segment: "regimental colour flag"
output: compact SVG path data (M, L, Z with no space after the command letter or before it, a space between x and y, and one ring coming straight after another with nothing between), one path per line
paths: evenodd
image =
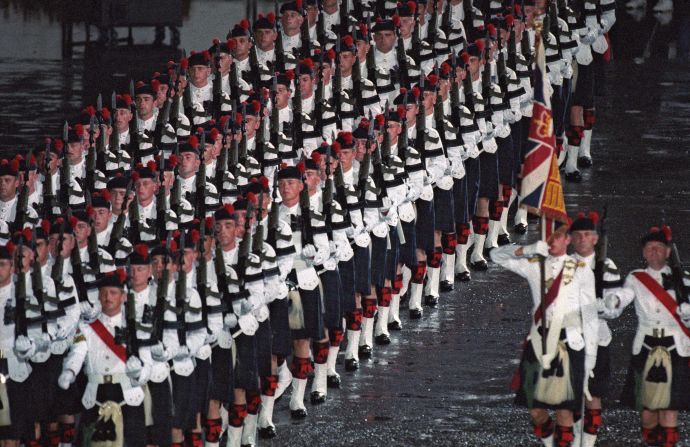
M537 38L535 44L536 68L534 72L534 88L533 111L531 123L527 141L528 149L522 168L522 182L520 194L521 200L519 205L527 208L529 212L540 215L548 220L558 221L566 223L568 219L565 207L563 192L557 160L555 139L551 107L550 102L551 86L544 82L547 77L546 72L544 48L541 39Z

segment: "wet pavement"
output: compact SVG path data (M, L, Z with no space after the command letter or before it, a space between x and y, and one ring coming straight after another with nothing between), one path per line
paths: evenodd
M372 361L362 361L360 371L346 374L339 365L343 381L342 390L330 390L328 402L315 408L307 404L310 415L304 422L290 422L287 396L276 404L275 417L279 438L261 445L389 446L536 446L526 411L513 406L509 384L519 356L520 345L529 327L531 302L526 282L492 264L487 272L474 273L471 283L456 283L455 291L442 295L439 310L426 310L422 321L412 322L403 317L404 331L392 333L392 344L383 348L376 347ZM648 226L665 222L671 225L686 266L690 260L690 64L657 58L668 50L659 39L668 33L656 32L650 59L640 63L654 20L638 22L621 12L614 36L618 58L606 67L606 83L597 101L597 120L593 141L594 168L584 171L582 184L565 184L565 199L569 211L609 208L609 255L625 273L641 265L638 239ZM2 23L20 23L34 30L26 39L36 43L48 34L47 44L37 54L0 47L0 126L0 149L14 149L34 143L38 137L57 129L66 113L81 108L85 67L79 58L63 63L52 39L56 25L46 15L28 24L6 13ZM636 321L632 307L611 325L615 337L611 345L613 373L609 398L604 401L604 425L599 446L638 446L638 415L620 406L618 398L626 373ZM185 26L197 27L195 32L183 31L182 45L191 49L209 40L200 36L206 15L218 7L233 8L228 2L192 2L194 13ZM690 416L681 415L682 446L690 446ZM535 222L526 236L513 239L525 243L537 239Z

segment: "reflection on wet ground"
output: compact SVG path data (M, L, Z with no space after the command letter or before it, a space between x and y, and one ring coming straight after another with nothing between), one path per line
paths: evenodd
M392 334L391 346L375 349L373 360L363 363L358 373L343 373L343 389L330 391L327 404L308 408L311 416L303 422L290 422L287 397L276 405L275 417L279 438L261 445L396 446L428 445L441 446L536 446L525 410L514 408L508 384L517 362L521 342L526 333L530 314L527 284L492 264L486 273L475 273L470 284L456 284L456 291L442 296L439 310L426 311L423 321L415 323L404 320L404 331ZM607 82L597 103L598 118L593 139L594 168L583 172L584 183L565 186L566 202L570 211L601 208L606 202L609 210L610 243L609 254L625 273L640 265L638 236L647 228L664 220L674 228L674 235L686 264L690 259L690 95L690 71L687 63L651 58L664 54L663 40L657 41L659 52L650 51L650 61L638 63L657 20L651 16L638 22L620 10L614 43L616 60L607 67ZM8 57L0 46L0 56L6 56L0 66L0 147L5 149L33 143L37 137L58 129L66 113L81 108L85 68L78 58L65 64L59 60L59 48L51 55ZM636 320L632 308L611 325L615 336L612 345L613 378L609 398L605 400L604 427L599 446L638 446L638 421L635 413L621 407L617 400L626 372ZM687 14L677 25L657 25L654 41L675 26L675 37L687 32ZM183 45L190 49L208 40L199 11L196 21L185 23L206 37L188 46L183 27ZM237 10L238 3L191 2L208 16L221 5ZM690 446L690 417L681 416L682 445ZM524 242L536 239L536 223L527 235L516 240ZM46 34L53 32L46 18ZM654 8L654 0L646 8Z

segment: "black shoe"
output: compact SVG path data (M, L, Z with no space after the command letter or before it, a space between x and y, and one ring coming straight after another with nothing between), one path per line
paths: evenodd
M330 388L336 388L336 389L340 388L341 384L341 380L340 376L336 374L337 375L328 375L327 378L327 387Z
M458 273L455 274L455 278L459 281L464 282L468 282L471 280L471 276L469 271L466 271Z
M353 359L346 359L345 362L345 370L349 372L351 372L355 371L359 369L359 362L357 359L351 358Z
M513 228L513 232L517 234L523 235L526 234L527 230L527 226L525 224L519 223L521 224L516 224Z
M449 292L454 290L454 285L453 283L449 281L444 280L440 282L440 290L443 292Z
M296 410L290 410L291 418L296 419L303 419L307 417L307 411L304 409L300 409Z
M389 336L385 334L381 334L376 336L375 336L374 340L377 345L388 345L392 342Z
M367 345L360 345L358 349L358 351L360 358L370 358L372 355L372 347Z
M258 430L259 438L264 439L270 439L275 438L277 434L274 426L267 426L269 427L259 428Z
M437 307L439 298L435 296L429 295L424 298L424 303L425 305L433 308Z
M567 181L575 183L578 183L582 181L582 176L580 172L579 171L575 171L573 172L564 174Z
M388 327L389 330L399 331L402 329L401 324L397 321L392 321L394 322L389 322L387 327Z
M484 271L488 270L488 265L486 261L482 260L483 261L471 262L470 264L470 268L474 270L480 271Z
M577 164L579 168L588 168L592 167L592 159L589 157L584 156L578 158L578 162Z
M419 309L410 309L409 312L409 318L414 320L415 319L421 319L422 315L422 311Z
M255 447L255 444L241 444L241 447Z
M324 403L326 400L326 396L324 393L317 391L313 391L310 396L310 400L312 405L316 405Z
M508 234L500 234L498 237L497 242L499 246L503 246L511 244L511 242L510 238Z

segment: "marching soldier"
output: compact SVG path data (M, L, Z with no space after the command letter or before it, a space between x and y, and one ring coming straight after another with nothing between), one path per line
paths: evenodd
M604 305L606 296L616 293L622 284L622 279L614 262L609 258L604 256L605 252L604 246L607 242L604 235L599 235L596 227L600 219L598 213L591 212L587 215L580 213L570 226L571 243L575 251L572 257L586 264L595 272L595 288L597 295L597 304L600 314L597 356L596 366L593 371L594 376L589 378L589 384L588 388L592 398L585 401L584 415L576 414L574 446L590 447L595 445L598 431L602 425L601 406L602 397L606 396L606 391L609 384L611 367L610 362L609 345L613 336L605 319L609 313ZM604 228L602 223L599 227Z
M593 272L589 267L566 254L567 247L571 239L567 231L567 225L562 225L551 236L548 243L541 241L524 247L504 246L493 249L490 254L493 261L527 279L533 296L533 319L531 329L526 341L515 383L516 395L515 404L529 408L535 435L547 446L569 447L573 441L573 414L581 409L584 395L590 398L587 380L595 366L598 340L598 320L596 309ZM546 286L540 283L540 268L545 269ZM556 418L555 424L549 414L549 410L555 410ZM538 292L544 287L548 288L542 298ZM538 255L546 258L542 267Z
M87 385L81 401L86 410L82 415L82 442L104 441L121 442L135 446L146 446L146 441L144 399L145 395L144 386L148 380L151 370L151 358L149 350L145 347L139 347L138 353L128 353L122 343L122 331L136 331L134 327L127 328L123 311L123 304L127 297L125 291L126 271L116 270L105 275L99 283L100 316L90 324L82 323L66 358L58 382L61 388L67 389L84 367L87 378ZM90 436L87 427L91 428Z
M634 270L626 278L623 289L605 298L605 306L609 312L619 315L625 307L634 301L639 323L633 343L633 352L622 398L623 403L641 413L641 434L646 444L673 447L680 439L678 428L678 413L690 407L690 396L687 392L687 379L690 374L689 369L690 306L688 302L688 290L690 279L677 262L670 266L668 261L672 253L672 239L671 228L665 226L653 227L641 239L643 255L647 268Z

